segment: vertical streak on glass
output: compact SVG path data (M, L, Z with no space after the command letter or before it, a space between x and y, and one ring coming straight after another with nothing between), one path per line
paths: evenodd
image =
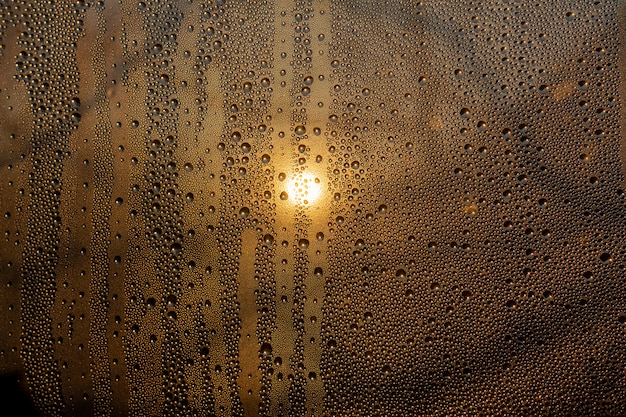
M146 164L146 185L149 187L156 183L160 185L161 190L158 198L154 198L147 194L144 207L148 224L160 227L162 234L153 239L154 248L158 253L155 266L157 271L156 284L162 286L160 298L156 303L162 307L161 326L163 339L162 344L163 392L165 400L163 412L168 415L180 412L188 403L187 393L188 385L184 374L179 373L184 368L182 352L181 306L182 290L181 275L181 260L184 255L184 245L183 224L180 219L183 206L183 196L178 184L179 155L176 149L181 142L178 129L178 112L171 102L177 98L177 73L172 59L158 57L161 49L168 50L171 56L176 56L178 45L177 37L183 20L183 14L178 5L154 3L147 6L143 17L146 36L144 47L150 52L146 61L146 77L148 88L146 99L147 109L147 125L144 138L147 149L154 148L155 140L161 144L157 146L156 157ZM154 16L161 16L167 19L168 24L162 26L155 21ZM159 204L159 210L154 210L155 204Z
M619 55L618 62L620 74L619 90L620 100L620 148L620 152L622 179L622 188L626 190L626 140L624 136L626 132L626 0L619 0L618 3L616 17L618 22L619 40Z
M241 321L237 296L237 267L238 259L241 254L241 235L244 225L242 220L250 214L248 202L243 199L236 171L235 159L238 153L231 138L236 137L241 138L241 129L245 122L238 119L238 114L233 115L230 105L238 106L237 94L229 87L242 85L245 74L241 60L243 51L237 50L239 38L226 31L221 24L221 18L216 25L220 24L215 32L215 40L207 40L207 46L223 52L222 60L229 62L220 62L221 70L220 76L223 95L223 119L222 144L220 148L224 153L223 157L226 161L220 171L220 185L222 193L218 210L220 223L216 226L218 246L220 252L218 260L218 280L221 287L219 306L222 314L223 342L225 349L224 363L217 366L224 375L226 385L222 388L229 397L219 405L221 413L236 416L242 416L244 412L237 383L240 372L238 347L241 334ZM222 7L216 8L213 13L219 12L231 18L239 15L241 4L227 4Z
M260 402L258 413L262 415L269 415L271 401L270 396L272 389L270 371L273 367L273 355L264 351L273 343L272 333L276 328L276 271L274 261L276 246L274 237L275 231L268 228L271 233L263 235L263 245L256 251L255 260L255 281L258 276L258 294L256 302L257 308L260 313L258 315L256 332L260 347L255 353L261 357L260 369L261 373Z
M93 411L95 416L108 416L113 412L112 401L111 372L109 364L109 355L107 331L108 326L109 266L109 250L111 235L109 220L111 214L112 192L114 182L113 171L113 160L111 134L111 124L109 116L109 103L106 97L106 63L104 45L104 39L107 23L102 9L98 8L90 17L88 27L94 23L97 28L97 35L90 52L95 87L94 102L96 120L95 133L93 137L94 195L92 213L92 230L90 251L91 257L89 349L91 360L91 376L93 387L94 402Z
M108 203L110 216L107 220L108 224L107 273L105 277L107 286L106 315L107 325L106 330L111 396L110 403L111 415L129 415L131 381L125 354L127 338L123 330L127 320L126 309L128 300L125 287L128 276L137 276L130 273L132 264L131 254L135 249L137 239L130 239L138 233L132 230L130 216L139 203L140 197L139 185L142 179L138 173L138 158L144 151L143 139L130 125L130 117L143 108L137 101L130 102L127 97L129 88L127 71L134 65L129 56L124 54L128 32L124 29L128 20L134 21L134 15L128 10L131 6L118 2L107 2L102 10L103 16L98 18L104 22L106 35L102 34L103 57L101 71L104 78L101 85L108 107L103 108L100 122L104 130L109 129L109 149L114 154L110 156L112 180L109 184L110 192ZM124 200L120 207L113 200L120 197ZM122 262L115 262L117 256L123 256ZM141 271L140 275L146 275L147 271ZM103 394L96 393L96 402L98 397ZM124 317L124 323L117 319ZM103 156L106 149L102 148Z
M156 211L158 200L149 208L148 196L161 196L167 189L156 176L149 182L148 173L149 159L158 153L162 159L164 138L156 138L152 145L145 137L149 121L146 92L151 87L146 72L150 66L143 54L144 40L150 38L145 24L136 24L143 20L136 4L122 3L122 14L125 18L121 29L125 64L120 81L124 89L120 102L123 112L115 123L116 129L113 136L126 134L136 156L135 164L131 164L129 177L137 186L137 191L129 199L128 238L128 249L122 262L124 266L124 312L114 317L114 334L122 339L128 389L128 414L133 415L164 415L164 371L162 363L164 330L162 326L162 317L166 312L163 301L163 283L158 279L157 268L162 255L156 243L146 244L146 230L151 209ZM163 224L155 224L147 230L154 240L164 238ZM155 339L149 340L149 333L159 336ZM148 300L153 300L148 309ZM146 331L139 333L142 328Z
M143 171L137 178L137 188L143 193L131 213L131 220L140 219L131 227L135 241L127 253L128 271L125 285L128 299L126 309L128 318L125 323L128 369L131 381L130 413L148 412L159 414L175 414L187 405L187 382L181 371L183 367L181 332L178 319L181 296L181 259L184 254L181 214L183 198L177 182L179 161L176 149L179 143L178 118L175 102L177 91L177 73L170 57L175 56L178 48L177 38L182 18L181 10L176 5L156 3L151 4L139 3L139 17L142 21L143 35L132 18L133 8L126 29L130 32L127 41L129 61L138 63L129 67L133 72L128 74L129 110L133 118L125 120L136 133L131 136L144 144L143 155L140 159ZM135 106L136 92L145 97L144 106ZM157 22L157 16L167 20L167 25ZM149 245L139 245L146 237Z
M296 332L296 337L294 341L293 353L290 359L290 367L293 377L289 390L289 397L290 403L289 416L305 416L307 401L305 389L306 381L304 377L304 305L305 301L304 296L305 278L308 274L308 257L307 248L309 247L307 230L310 225L310 220L305 217L304 213L300 212L294 217L295 240L293 252L294 267L293 274L293 302L292 314L293 326Z
M3 180L0 186L0 208L4 214L3 222L6 226L4 239L0 244L0 275L3 290L0 294L0 303L4 306L0 318L0 322L9 324L2 335L3 345L3 362L0 366L0 371L7 373L21 371L22 367L20 359L21 341L21 301L22 279L20 272L22 268L22 246L23 234L27 228L28 215L23 204L27 199L28 171L30 167L30 160L20 156L30 154L30 137L34 118L25 85L16 79L15 58L21 50L19 43L20 27L10 26L0 33L4 47L0 52L1 59L0 73L7 75L0 78L0 88L3 93L3 102L10 113L3 111L0 115L0 133L4 138L0 155L0 167L3 171Z
M51 310L54 305L56 292L56 279L55 270L58 264L59 231L64 220L60 217L59 202L62 191L60 184L64 161L67 157L69 136L80 118L75 118L69 102L69 97L77 96L77 69L73 47L79 36L79 30L75 22L74 2L60 2L53 7L34 3L24 15L25 20L31 22L29 31L23 32L20 41L25 52L18 77L25 82L30 94L33 114L35 118L31 140L32 173L29 184L32 195L28 208L29 214L28 229L22 262L22 359L25 365L26 375L35 404L47 415L61 415L65 407L62 393L59 369L54 357ZM65 95L52 103L47 102L51 90ZM41 55L48 57L45 61L38 60ZM44 108L43 116L37 114Z
M79 76L78 90L81 94L77 97L68 97L73 111L80 112L80 123L68 138L68 153L64 162L60 182L63 192L60 197L59 210L63 223L59 233L59 261L55 270L57 283L55 302L50 314L53 325L52 335L56 341L55 359L60 365L60 376L63 383L63 393L67 414L93 414L93 395L91 379L83 370L89 367L89 325L93 322L90 312L91 267L91 234L87 232L92 219L94 197L97 190L95 186L94 158L95 130L97 120L93 105L97 83L91 57L91 47L95 42L97 31L95 9L86 11L83 17L86 22L84 34L76 46L77 65Z
M292 254L288 244L293 238L293 228L292 223L293 209L290 202L279 199L286 180L281 182L277 181L274 196L277 208L276 223L276 250L274 255L276 292L276 329L272 332L274 367L275 371L271 377L271 398L269 414L273 416L284 415L289 404L288 361L292 351L292 344L296 337L292 322L290 302L293 290L293 279L290 260ZM271 164L275 167L279 181L285 173L292 168L292 150L289 142L285 143L285 139L280 134L290 126L290 112L291 98L288 92L293 82L287 57L291 56L292 36L291 20L287 15L293 8L293 0L276 0L274 11L275 44L273 52L273 77L275 92L273 99L273 111L271 123L273 129L272 140L274 147Z
M254 230L244 230L241 239L241 254L238 264L238 291L237 298L240 304L241 334L238 347L241 358L241 371L239 379L239 395L242 399L243 410L246 417L258 414L260 384L261 378L259 374L259 342L256 334L257 322L257 305L255 292L259 290L255 277L255 256L257 245L257 236Z
M300 80L300 88L309 88L306 101L308 110L307 115L307 160L306 169L321 180L321 196L307 208L306 213L310 221L308 228L308 238L310 245L308 252L308 269L305 281L304 294L305 298L304 309L304 349L303 356L306 381L305 394L307 401L307 415L317 415L322 412L324 389L320 372L320 364L322 352L321 338L322 309L324 297L324 272L329 270L326 260L327 250L328 222L330 218L330 200L327 169L328 159L328 148L323 133L329 116L328 107L331 102L327 73L330 66L328 51L328 40L332 34L328 0L316 2L312 17L309 20L309 35L312 54L312 59L309 73L303 75L308 78Z
M199 408L210 414L227 413L230 393L226 387L228 383L225 373L221 371L226 363L225 328L222 323L220 300L222 296L222 285L217 278L219 253L216 225L220 220L215 206L221 198L222 193L215 173L221 170L222 162L216 152L221 139L222 132L223 106L222 67L213 54L211 43L216 35L213 21L211 16L218 7L214 4L198 4L197 16L191 15L189 24L194 26L195 44L190 49L190 57L195 60L195 65L184 65L179 71L190 71L186 79L193 81L190 86L193 92L189 97L181 97L181 106L191 106L196 102L201 103L201 107L197 105L197 122L199 126L194 134L194 147L190 147L190 153L197 149L198 153L191 158L186 169L192 173L202 194L197 196L194 203L198 205L199 215L198 220L189 219L190 226L198 225L194 239L198 243L197 252L198 266L201 270L199 289L204 300L198 319L198 346L200 350L199 375L202 380L197 386L202 391L198 400Z
M293 253L291 257L293 262L292 322L295 332L295 338L293 342L293 349L289 365L291 372L292 378L289 388L289 417L305 416L307 402L305 389L306 383L304 376L304 307L305 299L304 294L305 278L308 273L308 228L310 221L301 207L293 211L292 238ZM296 130L296 126L307 126L307 105L309 101L301 92L303 80L309 73L311 68L311 58L308 53L310 49L307 41L310 35L309 31L308 20L312 17L313 9L305 0L294 0L290 18L293 30L291 34L292 42L292 59L290 63L292 72L292 82L289 89L289 95L291 99L289 109L291 116L289 131L292 159L291 164L294 173L304 171L307 157L306 146L303 142L306 135L301 136ZM296 195L290 195L291 205L296 202Z
M214 372L215 363L223 364L223 349L220 320L217 314L218 290L210 266L214 264L216 256L216 238L206 227L212 220L214 209L210 204L219 190L215 187L214 164L211 153L221 132L221 124L214 121L220 120L222 111L219 73L212 62L207 33L212 22L206 20L211 4L185 2L182 11L184 18L177 39L179 46L173 60L176 65L177 79L180 86L177 105L180 110L178 128L180 141L176 150L179 163L178 185L185 198L181 219L184 225L185 249L181 265L181 282L182 296L179 302L178 321L184 336L180 354L185 358L184 373L188 386L188 409L192 413L200 412L210 416L216 415L216 403L223 403L219 397L225 384L220 373Z
M320 172L313 167L311 149L314 136L309 113L316 114L318 109L311 108L310 90L315 89L312 72L314 59L312 43L314 43L311 26L319 12L310 2L295 0L289 17L292 29L291 74L292 78L289 87L289 95L291 99L289 104L291 116L289 131L291 148L288 152L292 155L290 176L305 172L307 177L318 177ZM305 375L315 371L305 366L305 338L307 334L305 313L307 304L312 302L307 297L308 279L310 275L310 264L309 247L312 239L309 232L312 222L309 214L320 203L319 198L313 201L290 194L289 199L292 205L303 205L293 209L293 222L291 229L293 251L292 255L293 261L292 323L295 333L293 352L290 357L291 382L289 389L289 416L306 416L309 404L307 394L307 381ZM288 192L295 194L295 189Z
M219 204L219 224L216 229L219 248L219 282L222 288L220 303L222 314L225 350L225 363L223 364L230 404L221 404L226 409L221 414L240 415L249 412L258 414L258 410L244 410L240 393L241 380L248 377L242 374L241 362L250 358L242 358L238 351L242 328L241 302L238 297L237 269L242 252L242 232L253 229L259 234L273 234L271 222L273 211L270 197L266 198L266 191L271 192L272 171L261 158L253 157L251 150L272 153L266 125L271 120L269 116L273 87L270 79L272 38L271 17L273 11L271 2L217 2L218 8L212 16L215 21L214 41L206 43L218 54L222 71L220 75L223 93L223 131L220 143L217 148L222 164L220 175L221 194ZM268 311L257 325L259 343L268 337L266 329L274 327ZM268 305L266 310L271 310L271 303L259 296L256 301ZM262 367L267 368L270 358L270 354L263 356ZM272 281L260 276L269 286Z

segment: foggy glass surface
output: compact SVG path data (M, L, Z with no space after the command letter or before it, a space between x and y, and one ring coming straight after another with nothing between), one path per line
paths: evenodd
M626 8L624 1L428 0L157 0L36 0L1 2L0 67L0 367L4 412L53 416L475 416L626 416L626 212L624 197L623 87Z

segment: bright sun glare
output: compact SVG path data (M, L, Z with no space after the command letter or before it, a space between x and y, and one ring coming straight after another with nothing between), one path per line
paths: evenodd
M305 172L306 173L298 173L291 177L287 184L286 190L289 196L289 199L300 205L309 205L319 198L321 194L321 181L313 175Z

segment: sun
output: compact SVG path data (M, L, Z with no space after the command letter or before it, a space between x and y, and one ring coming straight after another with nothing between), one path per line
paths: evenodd
M297 173L292 176L287 183L286 190L290 200L294 201L297 205L309 205L315 202L320 197L322 192L320 179L309 173L304 172L300 173Z

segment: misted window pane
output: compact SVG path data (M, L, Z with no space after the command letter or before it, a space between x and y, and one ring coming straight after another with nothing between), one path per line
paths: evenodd
M626 5L623 1L291 0L7 0L1 4L0 93L0 373L6 413L54 416L459 416L617 416L626 414L626 210L624 199L621 81L626 65L620 45L626 26Z

